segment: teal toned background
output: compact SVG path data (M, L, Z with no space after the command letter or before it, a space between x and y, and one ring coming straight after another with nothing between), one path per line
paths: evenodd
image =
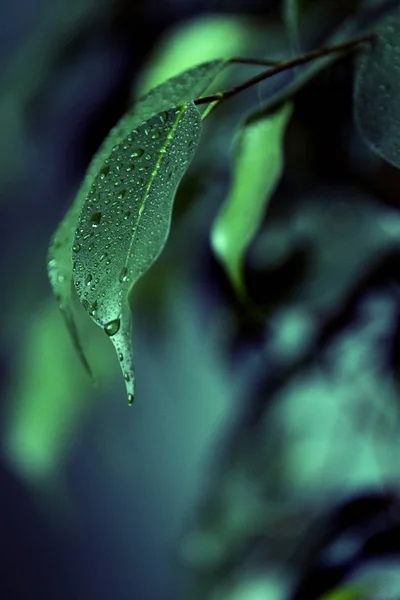
M0 382L1 387L0 526L0 598L155 600L166 598L242 600L322 599L326 587L344 583L353 595L353 581L387 583L385 600L398 597L398 477L400 458L398 399L400 178L398 171L371 153L354 130L351 117L352 61L342 61L319 76L298 95L284 144L285 172L246 260L245 278L252 299L267 315L261 324L240 305L210 248L209 231L231 181L230 161L236 127L250 108L291 79L295 72L261 84L217 109L206 121L202 144L177 196L170 239L160 259L135 288L132 300L137 402L129 409L116 357L103 333L80 312L84 343L100 385L92 388L75 354L46 277L46 255L50 237L74 197L90 159L98 145L137 94L189 66L219 56L242 55L283 59L294 51L283 24L281 2L252 0L184 1L3 0L0 28L0 171L2 212ZM304 51L319 45L332 29L363 2L303 2ZM240 65L215 84L218 90L249 77L249 68ZM348 517L339 511L358 500L357 509Z

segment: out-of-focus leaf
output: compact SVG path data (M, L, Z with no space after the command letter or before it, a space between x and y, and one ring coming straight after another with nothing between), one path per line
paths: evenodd
M300 17L300 0L284 0L282 7L283 12L283 16L285 23L287 32L291 46L292 52L298 54L300 51L299 19Z
M67 451L74 439L78 427L91 405L89 398L91 391L90 383L82 370L72 347L62 341L66 333L58 311L53 303L47 302L42 309L33 315L22 346L21 356L14 376L9 387L9 399L3 420L2 436L3 450L10 465L21 477L34 485L41 484L60 475L60 464L65 460ZM115 377L116 370L110 360L106 345L99 344L97 330L89 320L80 321L90 353L96 367L102 374L102 379L106 383Z
M371 149L393 165L400 168L400 106L399 102L400 94L400 6L385 17L376 29L376 39L372 47L366 50L360 58L355 81L354 98L354 111L356 123L363 138Z
M135 88L140 95L144 93L179 73L201 62L214 60L223 56L227 57L239 55L253 45L254 39L258 35L253 23L243 16L227 15L209 15L190 20L168 31L166 35L156 47L152 56L135 84Z
M369 592L373 591L368 589L364 586L352 584L338 587L330 591L322 596L320 596L318 600L366 600L369 596Z
M212 248L226 270L238 294L243 297L244 291L242 268L245 252L261 224L268 203L281 176L283 165L283 137L292 112L292 104L288 102L262 120L242 128L239 135L231 187L227 198L213 224L211 235Z
M202 94L226 64L224 60L216 60L203 63L174 77L153 89L144 96L125 114L103 142L90 164L86 176L74 201L55 233L50 244L48 255L48 273L51 285L65 319L75 347L82 359L84 366L89 370L75 325L71 299L72 271L73 263L71 253L77 224L84 203L98 174L115 147L132 131L152 116L162 111L166 111L172 106L176 106L189 102Z
M246 119L246 123L251 123L264 118L273 108L290 99L296 94L316 76L324 69L330 66L343 55L339 52L312 61L296 71L296 78L289 80L277 91L263 101L262 104L248 114ZM354 16L347 18L333 33L326 41L325 46L330 46L342 43L354 38L374 31L376 25L399 0L385 0L384 1L365 10L357 12Z
M193 102L163 112L147 120L134 130L119 144L115 146L94 180L81 212L76 230L72 252L74 256L73 275L76 290L84 307L95 322L102 327L115 346L125 380L129 403L134 401L134 378L131 337L131 322L128 295L133 285L153 263L162 251L168 236L175 192L194 154L201 132L201 115Z

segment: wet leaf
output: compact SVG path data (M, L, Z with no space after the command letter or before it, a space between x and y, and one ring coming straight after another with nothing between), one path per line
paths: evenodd
M269 201L281 176L283 165L283 139L286 127L292 113L292 103L286 103L268 117L240 129L230 192L212 227L211 242L214 252L225 268L239 296L243 297L245 293L242 270L245 253L262 222Z
M105 161L111 154L114 148L132 131L152 116L173 106L177 106L189 102L202 94L227 63L223 60L213 60L196 66L168 80L150 91L135 103L133 107L125 114L103 142L90 164L86 176L74 201L55 233L50 244L48 255L48 274L53 291L64 317L75 347L81 358L86 369L90 372L79 338L72 309L71 293L73 260L71 253L77 224L82 208L95 179L98 175Z
M376 39L372 47L365 51L359 60L355 79L354 98L354 110L355 120L361 135L370 148L376 153L395 166L400 168L400 106L399 102L400 94L400 6L384 18L376 28Z
M102 327L115 346L125 380L129 402L133 403L134 391L134 377L131 342L131 319L128 296L133 285L158 257L167 241L175 192L194 154L201 133L201 114L192 102L160 113L145 121L114 147L94 180L81 211L73 244L73 276L76 289L81 302L93 320Z

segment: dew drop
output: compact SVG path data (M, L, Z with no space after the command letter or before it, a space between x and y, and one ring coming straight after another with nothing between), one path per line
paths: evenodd
M123 283L127 281L128 277L128 271L127 267L123 267L123 268L120 273L119 279L120 283Z
M85 282L87 286L91 286L90 285L92 281L92 279L93 279L91 274L89 274L86 278Z
M144 154L144 150L142 149L138 149L131 153L130 157L133 158L138 158L142 156Z
M119 200L123 199L126 193L126 190L121 190L117 197L118 197Z
M120 326L120 318L113 320L108 323L104 326L104 330L105 332L108 336L112 336L116 334L119 330Z
M92 227L97 227L100 223L102 215L102 213L97 211L97 212L92 213L90 220L92 223Z
M82 246L78 243L77 243L73 245L72 249L74 253L80 252L79 251L81 247Z
M122 353L119 353L118 356L119 361L123 361L123 357L124 358Z
M108 165L106 165L101 169L100 174L100 178L103 179L108 175L110 168Z
M130 381L130 377L128 373L126 371L124 374L124 378L126 382L129 382Z
M129 393L128 396L128 402L129 406L132 406L134 401L134 397L133 395Z
M97 301L94 301L91 306L88 312L90 316L94 316L96 312L97 306L98 306Z

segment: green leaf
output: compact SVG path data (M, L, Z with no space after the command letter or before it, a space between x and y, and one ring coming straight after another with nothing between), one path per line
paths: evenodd
M375 32L377 37L372 46L360 58L356 75L354 93L354 112L355 120L361 135L369 147L376 153L395 166L400 168L400 16L400 6L384 18L377 27Z
M134 391L134 377L131 340L131 319L128 296L133 285L153 263L162 251L168 236L175 192L194 154L201 132L201 114L192 102L160 113L147 120L134 130L120 143L115 146L94 180L81 212L73 244L73 278L78 295L84 307L95 322L102 327L115 346L125 380L129 402L133 403Z
M218 214L212 227L211 238L212 248L226 270L239 296L245 295L242 270L245 253L262 222L267 205L281 176L283 165L283 137L293 109L292 104L288 102L264 119L243 127L240 131L236 152L232 182L228 197Z
M299 23L300 19L300 0L284 0L282 6L283 16L292 52L299 55L301 46L300 41Z
M246 119L246 123L251 123L264 118L272 110L280 105L284 102L291 99L307 85L315 77L322 71L330 66L343 55L339 52L315 60L301 67L296 67L296 78L289 80L280 89L269 96L255 109L249 113ZM395 0L385 0L377 5L368 8L363 11L359 11L353 16L346 19L329 37L322 46L330 46L342 43L373 31L375 26L393 6Z
M105 161L110 155L115 147L132 131L153 115L167 110L172 106L177 106L191 101L202 94L226 64L226 60L213 60L196 66L168 80L150 91L135 103L133 107L125 114L103 142L90 164L85 178L73 203L57 229L50 244L48 255L48 274L53 291L64 317L74 345L86 369L90 372L79 338L72 309L71 291L72 281L72 263L71 252L77 224L81 211L95 179L98 175Z

